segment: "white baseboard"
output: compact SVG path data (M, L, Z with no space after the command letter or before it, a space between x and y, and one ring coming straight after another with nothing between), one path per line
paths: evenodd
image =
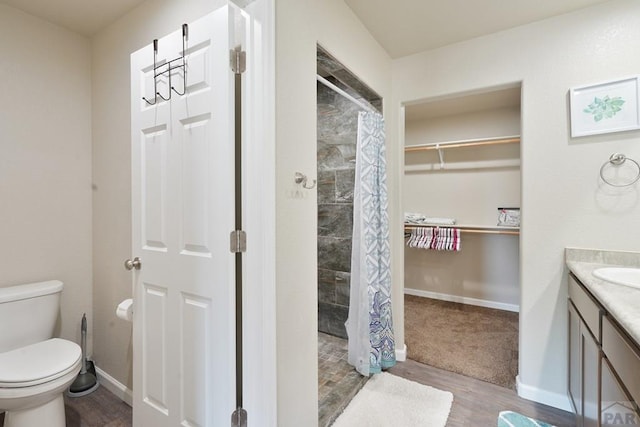
M404 362L406 361L407 351L407 347L405 343L403 346L404 347L400 349L396 348L395 353L396 357L396 361L400 362Z
M131 390L101 369L96 366L96 373L98 378L98 382L104 387L126 403L130 406L134 405L133 404L132 390Z
M519 397L550 406L569 412L573 412L569 399L567 395L543 390L536 387L530 386L522 383L519 376L516 376L516 383L517 393Z
M519 305L504 303L493 301L459 296L428 291L404 288L404 293L410 295L429 298L433 299L466 304L515 312L519 312Z

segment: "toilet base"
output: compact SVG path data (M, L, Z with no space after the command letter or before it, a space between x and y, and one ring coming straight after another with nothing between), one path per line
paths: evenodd
M5 412L4 427L42 427L46 421L46 427L66 427L64 401L62 393L59 393L57 397L47 403L37 407L28 409L13 411L9 411Z

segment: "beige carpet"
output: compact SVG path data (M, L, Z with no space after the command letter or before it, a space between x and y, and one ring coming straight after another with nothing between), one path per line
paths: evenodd
M405 295L405 340L407 347L407 357L418 362L475 378L515 390L515 381L518 365L518 313L442 301L413 296Z
M334 427L444 427L450 411L453 400L452 393L440 390L384 372L373 375L363 388L359 391L333 425Z

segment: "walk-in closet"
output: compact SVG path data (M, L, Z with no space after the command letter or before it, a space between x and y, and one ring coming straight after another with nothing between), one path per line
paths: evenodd
M408 358L510 388L515 388L518 363L518 316L520 296L520 255L519 244L521 205L520 149L521 145L520 84L431 99L404 106L405 168L402 192L405 215L405 332Z

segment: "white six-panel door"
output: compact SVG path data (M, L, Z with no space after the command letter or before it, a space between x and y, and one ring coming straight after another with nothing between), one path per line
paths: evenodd
M186 96L172 92L169 102L157 97L156 105L149 105L141 97L154 101L153 48L151 44L131 55L132 109L132 151L133 255L141 258L142 266L134 276L133 362L134 426L163 427L225 426L230 424L230 416L235 408L235 298L234 256L229 249L229 234L234 228L233 75L229 65L230 33L230 6L225 6L189 25L187 49L187 75ZM182 31L177 31L159 40L157 58L158 64L182 56ZM179 93L184 92L182 68L172 71L171 83ZM169 96L168 75L157 78L157 89L165 98Z

